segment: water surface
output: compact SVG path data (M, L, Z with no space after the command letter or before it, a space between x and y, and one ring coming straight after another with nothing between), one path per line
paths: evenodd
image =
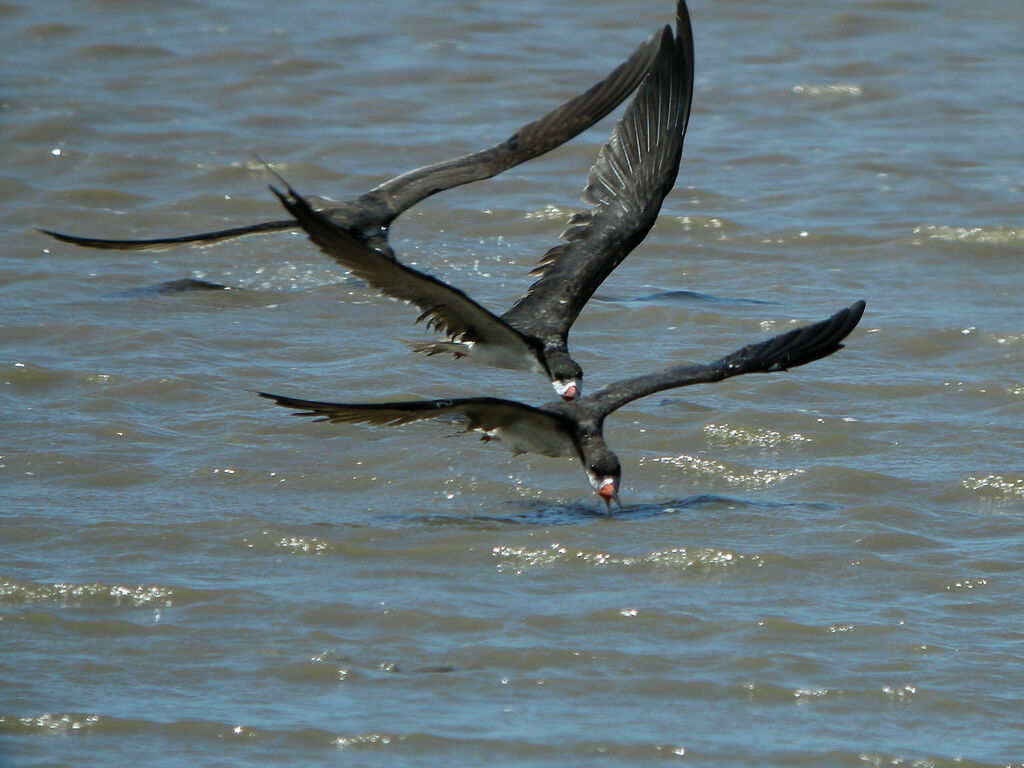
M53 243L33 227L112 237L171 235L281 217L256 154L274 163L300 191L348 198L408 168L487 146L598 80L673 12L671 3L409 2L185 2L0 3L0 195L0 324L0 765L434 766L438 765L999 766L1024 764L1021 687L1024 640L1024 369L1021 93L1023 7L1019 2L693 3L698 79L681 173L653 231L584 311L570 339L591 389L628 374L717 356L865 297L867 314L840 354L802 369L647 397L611 416L605 429L624 464L623 512L606 517L574 461L514 456L430 423L392 430L306 423L256 397L252 390L347 400L487 394L544 403L551 389L541 377L415 357L398 339L418 337L412 309L376 297L294 234L148 254L89 251ZM397 221L391 238L398 254L501 311L527 288L529 268L556 242L614 117L562 148L494 179L433 197ZM238 290L156 291L167 280L222 283Z

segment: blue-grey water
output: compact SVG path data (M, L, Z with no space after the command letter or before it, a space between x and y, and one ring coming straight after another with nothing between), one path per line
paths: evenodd
M90 251L52 242L36 226L107 238L172 235L281 217L256 154L274 163L300 191L349 199L397 172L487 146L598 80L673 12L672 2L493 0L240 2L236 0L6 0L0 17L0 766L644 766L1018 766L1024 764L1024 145L1024 5L1019 0L693 1L698 77L682 169L654 230L585 309L570 339L590 387L685 360L705 361L865 297L869 309L843 351L803 369L665 393L636 402L610 417L605 431L624 463L623 512L607 517L576 462L510 454L434 423L389 430L305 422L253 395L253 390L350 401L484 394L544 403L552 394L543 377L412 355L399 339L422 337L412 308L378 298L294 233L149 254ZM556 242L614 115L566 146L493 179L435 196L397 220L391 239L399 255L501 311L527 288L529 268ZM150 288L179 278L211 279L243 290L160 294Z

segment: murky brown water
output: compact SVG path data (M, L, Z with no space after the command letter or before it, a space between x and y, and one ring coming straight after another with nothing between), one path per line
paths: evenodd
M599 291L570 338L591 386L689 359L703 361L865 297L869 310L843 352L804 369L655 395L614 414L605 430L624 463L623 512L607 519L573 461L512 456L429 423L391 430L305 423L257 398L251 390L348 400L488 394L544 403L551 391L541 377L415 357L397 340L415 336L413 309L377 298L294 234L153 254L94 252L52 243L33 226L101 236L166 236L281 216L252 151L275 163L301 191L349 198L396 172L488 145L601 77L673 11L671 3L409 2L57 2L0 4L0 195L0 316L0 765L302 766L555 765L998 766L1022 764L1024 364L1021 92L1023 7L1019 2L693 3L698 83L680 178L652 234ZM399 254L501 311L528 286L527 272L556 240L612 119L557 151L494 179L431 198L395 223L392 240ZM138 290L179 278L206 278L246 290L162 295Z

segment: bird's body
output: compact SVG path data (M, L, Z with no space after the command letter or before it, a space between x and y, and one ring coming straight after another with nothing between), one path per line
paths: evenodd
M439 419L460 422L466 431L479 431L485 440L502 442L515 453L533 453L556 457L577 457L581 462L595 491L607 502L618 499L620 463L603 438L604 418L631 401L666 389L718 381L741 374L781 371L820 359L842 348L842 341L860 321L865 305L861 300L826 319L744 347L707 365L685 365L616 382L570 402L556 401L534 407L517 401L486 397L365 404L312 401L265 393L260 394L303 415L323 421L373 424L380 426L403 424L426 419Z
M574 321L602 282L647 235L676 179L692 100L694 64L692 32L685 2L679 1L676 34L667 25L659 36L658 51L648 73L592 166L581 198L593 207L572 217L561 242L546 253L532 273L537 277L526 293L500 316L482 307L463 292L370 246L360 235L338 226L285 182L285 191L273 189L288 211L322 251L382 293L416 305L432 329L449 336L448 340L413 344L414 349L428 354L449 353L497 366L538 371L548 376L557 394L570 401L581 393L583 372L568 352L568 335Z

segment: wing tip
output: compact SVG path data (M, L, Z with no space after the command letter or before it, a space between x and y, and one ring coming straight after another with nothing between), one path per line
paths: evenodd
M311 408L309 401L300 400L295 398L259 391L254 392L261 397L271 400L278 406L303 410L293 410L292 415L306 417L320 417L313 419L315 421L326 421L330 418L323 415L316 410Z
M866 307L866 301L859 300L821 321L799 327L745 347L721 360L721 369L729 375L758 372L781 372L810 363L831 355L844 347L843 340L852 332L859 322Z

